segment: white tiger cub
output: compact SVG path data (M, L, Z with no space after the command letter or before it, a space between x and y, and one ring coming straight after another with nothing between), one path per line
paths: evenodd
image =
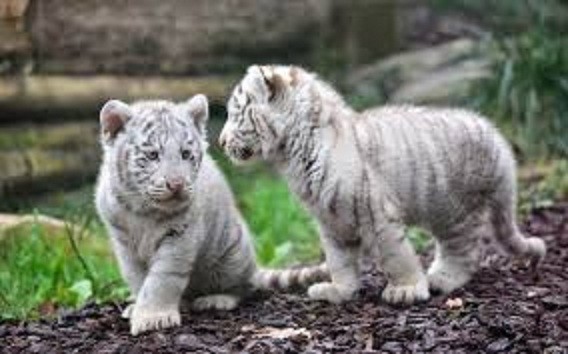
M241 161L259 157L275 164L286 178L291 187L320 221L321 239L332 281L312 285L308 291L309 297L337 303L350 299L359 286L359 258L362 250L370 251L386 276L388 282L381 296L388 303L413 303L429 299L431 290L449 292L465 284L477 269L480 255L479 242L482 235L491 235L511 254L528 257L536 263L543 259L547 248L541 239L521 235L515 223L516 181L514 157L506 141L488 121L474 113L463 110L406 106L387 106L362 112L354 111L331 86L301 68L290 66L251 66L235 88L228 102L228 118L220 137L220 143L232 160ZM436 257L426 276L411 245L404 235L407 224L420 225L430 230L436 239Z
M193 309L200 310L213 308L227 310L235 308L242 297L255 288L283 288L318 281L329 277L324 265L292 270L264 270L258 268L247 227L237 209L231 192L220 171L206 152L205 128L208 117L207 98L199 94L186 103L176 104L165 101L146 101L130 105L113 99L106 103L100 113L100 120L104 155L96 190L96 207L108 230L121 271L136 301L125 311L124 316L130 318L132 334L178 325L180 321L179 307L182 300L192 300Z

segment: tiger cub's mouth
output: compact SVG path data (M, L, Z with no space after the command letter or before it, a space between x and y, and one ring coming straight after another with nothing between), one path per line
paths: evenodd
M230 146L232 147L227 147L226 146L225 151L229 157L233 160L237 161L241 161L243 162L251 159L255 154L253 149L249 147L240 147Z
M182 191L176 192L171 192L165 193L159 196L151 196L154 203L166 206L169 205L173 205L187 201L190 197L191 191L189 190Z
M240 156L243 160L247 160L251 158L254 154L254 150L248 147L244 147L238 150L240 150Z

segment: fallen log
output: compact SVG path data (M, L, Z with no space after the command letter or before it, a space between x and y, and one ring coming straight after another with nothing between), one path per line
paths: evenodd
M0 197L5 199L16 198L23 195L76 187L88 181L92 181L97 171L100 159L100 154L98 143L97 121L93 122L75 123L43 126L39 125L29 125L4 129L0 131Z
M57 113L66 112L75 115L75 119L97 111L108 99L113 98L129 101L141 99L157 99L184 100L193 95L200 93L207 95L213 103L224 101L231 84L235 80L229 77L142 77L112 76L108 75L100 76L21 75L0 77L0 123L19 121L30 115L35 115L34 120L52 121L62 117Z
M78 234L83 231L79 225L71 223L71 222L45 215L37 214L39 215L31 214L8 214L0 213L0 236L4 235L7 231L27 225L39 225L49 234L63 234L68 231L74 234Z
M0 152L0 163L2 170L0 180L0 197L8 199L38 193L74 188L92 180L96 173L99 162L97 157L85 152L42 151L35 148L21 152Z

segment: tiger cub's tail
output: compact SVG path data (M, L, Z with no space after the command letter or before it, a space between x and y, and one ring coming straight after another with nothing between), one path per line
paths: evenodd
M318 264L320 265L302 267L289 269L268 269L260 268L252 275L251 282L255 289L289 289L289 288L306 286L316 282L325 281L330 279L329 271L325 263Z

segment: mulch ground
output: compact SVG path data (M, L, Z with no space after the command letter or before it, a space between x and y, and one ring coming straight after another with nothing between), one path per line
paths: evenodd
M116 304L102 306L90 305L80 310L62 314L55 318L31 322L5 322L0 324L0 352L60 353L75 352L117 353L244 352L256 353L335 352L464 352L501 352L568 353L568 202L550 208L534 211L523 225L525 232L544 237L550 250L539 272L531 272L520 261L511 261L491 253L485 259L482 269L470 284L448 296L436 296L428 303L404 309L391 307L378 301L379 290L384 286L384 278L370 271L364 278L364 285L357 300L341 306L310 302L302 293L265 295L249 301L232 313L184 314L182 327L148 334L133 338L129 334L128 322L120 318L121 306Z

